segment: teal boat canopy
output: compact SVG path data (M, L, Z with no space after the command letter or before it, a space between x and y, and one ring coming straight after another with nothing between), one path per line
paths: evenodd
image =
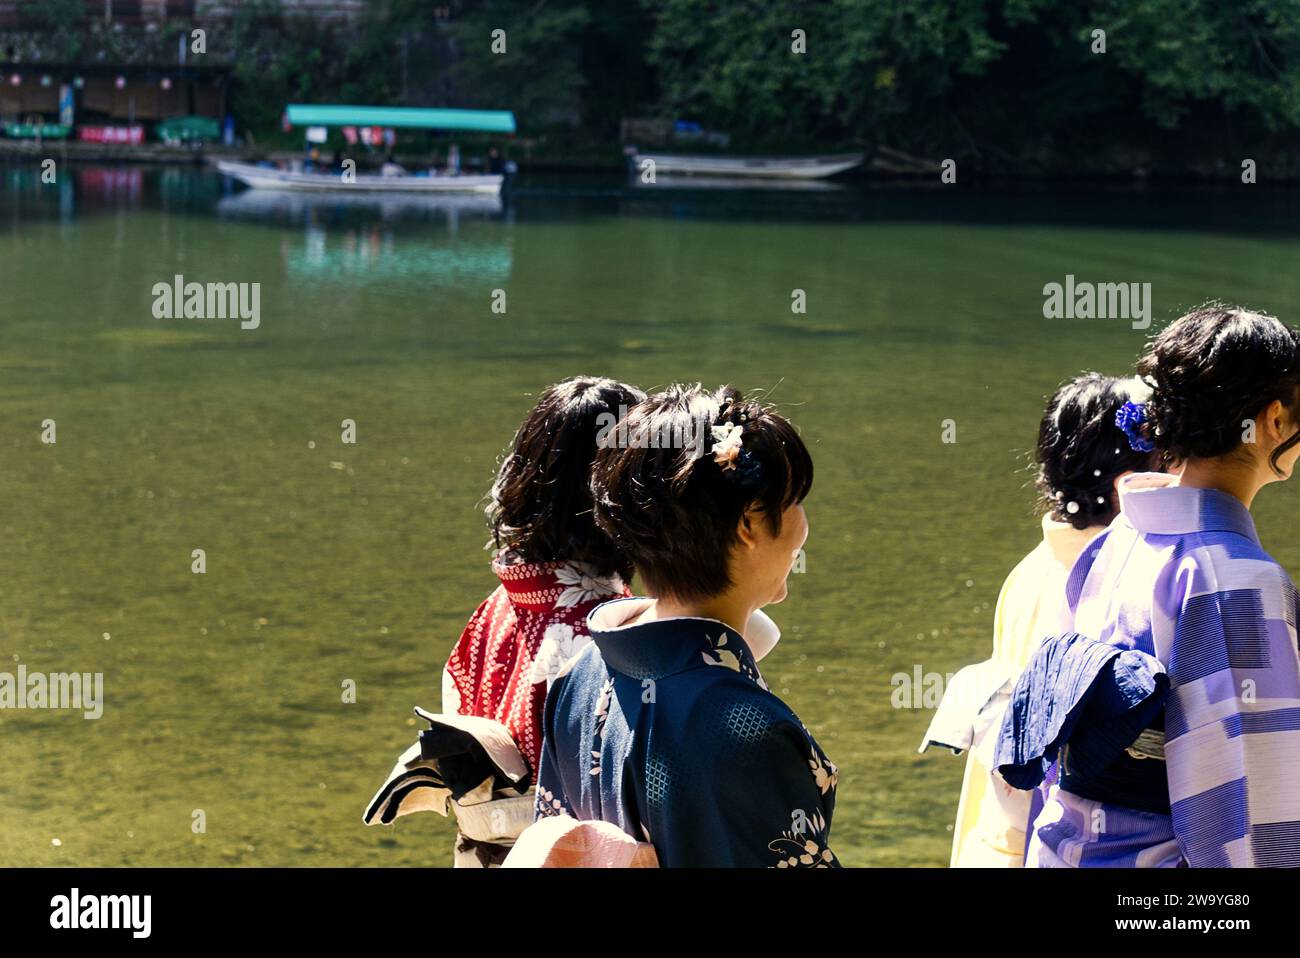
M383 107L363 106L290 104L286 111L288 123L295 126L372 126L402 128L465 130L481 132L512 133L516 131L515 117L511 111L495 111L441 108Z

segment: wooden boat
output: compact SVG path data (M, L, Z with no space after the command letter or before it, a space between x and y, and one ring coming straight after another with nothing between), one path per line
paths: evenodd
M749 157L644 153L637 152L631 155L634 172L639 175L646 160L653 161L656 175L667 175L807 180L829 177L861 165L864 160L863 154L848 154L812 157Z
M498 174L472 175L420 175L386 176L358 173L349 181L344 181L340 174L292 171L238 161L218 160L215 165L221 173L234 177L252 188L278 190L420 194L475 193L496 195L500 193L504 177Z

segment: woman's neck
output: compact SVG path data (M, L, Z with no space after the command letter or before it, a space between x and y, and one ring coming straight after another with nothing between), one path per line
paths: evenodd
M1202 459L1192 459L1185 462L1179 475L1179 484L1187 487L1213 489L1227 493L1237 498L1249 509L1255 496L1265 483L1261 478L1258 467L1252 462L1235 461L1221 457Z
M651 611L652 618L659 619L686 617L713 619L724 623L743 636L745 627L756 607L750 604L750 600L733 595L729 592L709 599L697 602L679 602L670 598L657 598ZM647 619L643 614L642 621Z

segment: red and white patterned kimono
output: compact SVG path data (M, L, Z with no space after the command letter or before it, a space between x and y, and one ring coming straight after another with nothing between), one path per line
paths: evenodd
M480 605L470 619L446 665L443 677L443 711L495 719L507 727L529 766L529 784L535 784L541 751L543 710L547 689L565 663L591 641L585 621L593 607L612 598L631 595L618 576L600 577L584 564L571 562L522 563L501 554L491 565L502 584Z

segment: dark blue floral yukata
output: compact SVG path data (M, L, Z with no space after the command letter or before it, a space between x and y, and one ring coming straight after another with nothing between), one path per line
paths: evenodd
M650 600L630 598L603 603L587 619L593 643L572 659L548 693L543 720L544 741L539 776L537 816L558 815L611 822L635 838L652 843L662 867L839 867L828 845L837 771L793 711L767 689L742 635L715 619L675 618L625 626Z

